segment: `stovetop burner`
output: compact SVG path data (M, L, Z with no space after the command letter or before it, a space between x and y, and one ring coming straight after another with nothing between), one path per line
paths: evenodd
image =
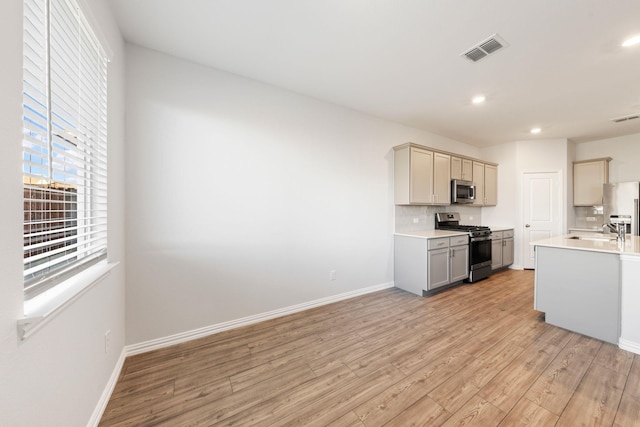
M477 231L490 230L490 228L486 226L466 225L440 225L438 229L462 230L460 231Z
M435 219L435 229L442 229L468 232L472 236L476 237L483 236L487 236L491 234L491 231L489 227L485 226L467 225L459 224L460 218L459 213L437 213Z

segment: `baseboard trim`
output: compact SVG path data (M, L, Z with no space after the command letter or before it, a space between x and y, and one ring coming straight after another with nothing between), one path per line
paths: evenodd
M97 427L105 410L123 367L126 356L127 356L125 347L123 349L102 394L87 425L89 427Z
M276 310L242 318L188 331L173 335L126 346L125 351L127 356L138 354L186 342L224 331L233 329L245 326L298 312L347 299L390 288L394 286L393 281L343 293Z
M623 349L624 350L632 352L640 355L640 343L635 342L627 340L620 338L619 343L619 348Z

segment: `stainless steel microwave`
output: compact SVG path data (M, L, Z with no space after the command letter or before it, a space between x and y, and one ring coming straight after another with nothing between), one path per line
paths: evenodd
M460 204L467 203L472 203L475 201L476 189L474 183L470 181L460 180L455 179L451 181L451 199L452 203L456 203Z

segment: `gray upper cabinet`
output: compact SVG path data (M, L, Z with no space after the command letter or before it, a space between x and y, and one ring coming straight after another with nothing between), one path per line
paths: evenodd
M433 199L433 162L434 152L415 147L406 146L394 151L394 196L395 204L400 205L406 205L415 204L422 205L431 203Z
M476 193L476 198L472 205L479 206L484 206L484 199L485 195L484 190L484 180L485 172L484 163L473 161L473 181L475 185Z
M451 202L451 195L450 184L451 180L450 169L450 156L446 154L435 152L434 155L434 171L433 175L434 189L433 204L444 205L449 205Z
M473 181L476 187L476 199L473 204L477 206L493 206L497 205L497 166L493 164L490 164L474 161L472 166L473 174Z
M451 205L451 179L461 179L475 182L479 197L475 204L481 206L494 206L497 202L497 165L474 161L470 159L410 143L394 147L394 204L399 205Z
M396 205L449 205L451 201L450 186L450 155L412 146L405 146L395 149L394 155L394 199Z
M609 183L609 164L611 157L579 161L573 162L573 206L589 206L602 205L603 201L603 184Z
M472 160L455 156L451 156L451 179L470 181L472 181L473 177L472 164Z

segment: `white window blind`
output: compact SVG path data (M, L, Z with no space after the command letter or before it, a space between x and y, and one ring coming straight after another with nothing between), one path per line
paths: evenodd
M75 0L24 0L23 126L24 240L24 277L25 295L27 299L51 287L106 256L107 238L107 66L106 56Z

